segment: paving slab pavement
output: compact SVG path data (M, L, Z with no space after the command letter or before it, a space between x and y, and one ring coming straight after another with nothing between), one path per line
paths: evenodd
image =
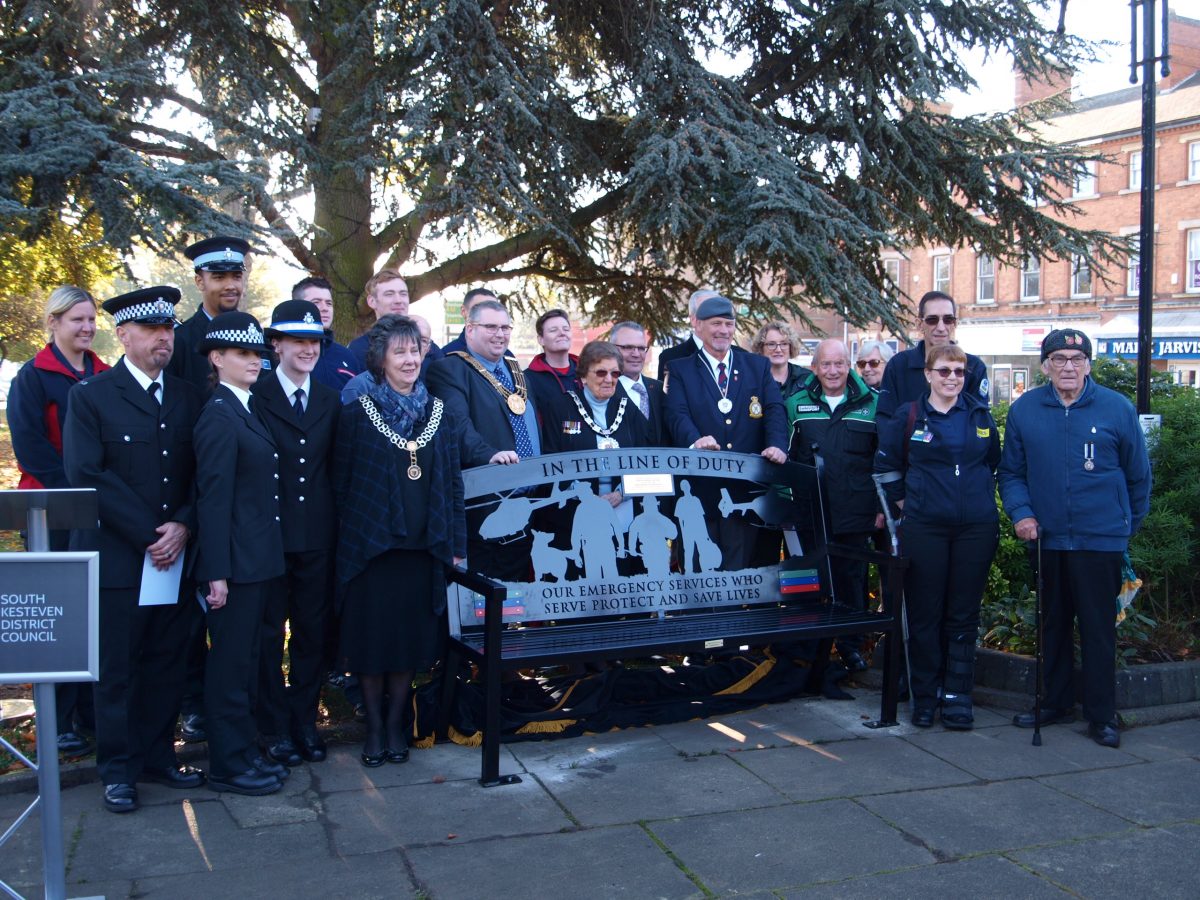
M712 719L578 737L503 745L500 770L522 776L521 784L490 789L478 787L480 750L448 744L412 752L410 763L365 770L356 745L333 744L327 762L296 768L282 792L262 799L140 785L141 811L117 817L102 810L99 784L68 787L62 793L69 896L139 897L442 898L615 897L1128 897L1195 897L1200 846L1200 719L1127 730L1119 752L1095 746L1075 725L1047 728L1043 747L1030 747L1030 732L1012 729L1007 712L979 709L973 733L915 729L907 723L875 731L863 726L878 716L879 692L856 687L854 701L797 700ZM36 811L0 851L0 877L27 896L41 896L40 838ZM30 801L30 793L0 793L0 831Z

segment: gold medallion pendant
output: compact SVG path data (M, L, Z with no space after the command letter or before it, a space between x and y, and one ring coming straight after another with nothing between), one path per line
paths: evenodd
M526 400L518 394L512 393L507 398L507 403L508 407L513 414L519 416L524 414L526 410Z

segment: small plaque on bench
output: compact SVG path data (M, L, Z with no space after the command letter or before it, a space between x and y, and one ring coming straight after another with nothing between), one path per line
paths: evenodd
M675 495L674 477L672 473L637 473L622 475L622 491L626 497L645 496L653 495L658 496L671 496Z

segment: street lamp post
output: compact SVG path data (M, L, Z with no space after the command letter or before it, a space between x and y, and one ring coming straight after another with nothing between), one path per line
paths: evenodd
M1139 66L1142 80L1142 158L1139 251L1139 278L1137 392L1137 412L1146 415L1150 410L1150 384L1154 277L1154 210L1156 111L1156 84L1153 70L1155 62L1161 62L1161 72L1164 77L1169 74L1168 33L1169 0L1162 0L1162 32L1161 55L1155 56L1155 0L1130 0L1131 16L1131 44L1130 83L1137 83ZM1140 6L1141 14L1142 59L1138 60L1138 12Z

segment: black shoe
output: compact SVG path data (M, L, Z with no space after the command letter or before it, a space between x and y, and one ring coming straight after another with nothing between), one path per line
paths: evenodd
M90 742L77 732L69 731L57 735L57 747L59 752L69 757L76 757L88 754L92 749Z
M371 754L366 751L364 746L363 750L360 754L360 759L363 766L370 768L376 768L382 766L388 759L390 750L385 745L377 754Z
M385 749L387 763L401 764L406 763L409 759L409 748L406 746L398 750Z
M858 651L848 651L842 654L839 650L839 655L842 663L846 668L850 674L860 673L867 671L869 667L867 662Z
M354 719L359 722L365 722L367 718L367 714L365 706L363 703L354 703L353 710Z
M221 778L210 774L208 781L209 789L215 792L227 792L251 796L260 796L274 793L281 790L283 783L273 775L252 769L246 772L226 778Z
M1098 744L1105 747L1118 748L1120 744L1120 737L1117 725L1111 722L1107 723L1090 722L1088 726L1088 735Z
M973 730L973 704L970 696L961 694L946 694L943 699L941 709L941 718L944 728L951 730Z
M136 811L139 806L136 788L133 784L121 783L105 785L103 802L106 809L111 812L120 814Z
M1040 724L1044 726L1055 724L1066 724L1074 721L1074 708L1066 708L1062 709L1043 707L1041 711ZM1012 722L1016 727L1025 728L1033 728L1037 723L1034 709L1014 716Z
M293 739L297 752L306 761L311 763L325 761L327 754L327 746L319 734L315 726L310 725L299 728L294 732Z
M300 766L304 760L289 737L272 737L266 739L266 753L269 758L288 767Z
M839 682L847 677L847 672L842 666L832 665L826 669L823 677L821 691L822 696L831 700L854 700L854 696L840 687Z
M181 726L181 740L186 743L198 743L207 741L204 719L200 713L182 715Z
M252 769L260 773L268 774L282 781L286 779L290 773L288 767L272 759L269 759L263 756L257 756L252 762Z
M920 728L929 728L933 726L935 711L934 707L919 706L914 708L911 719L913 725Z
M138 780L156 783L175 789L192 789L200 787L205 783L206 778L204 772L198 768L188 765L178 765L161 768L144 768Z

